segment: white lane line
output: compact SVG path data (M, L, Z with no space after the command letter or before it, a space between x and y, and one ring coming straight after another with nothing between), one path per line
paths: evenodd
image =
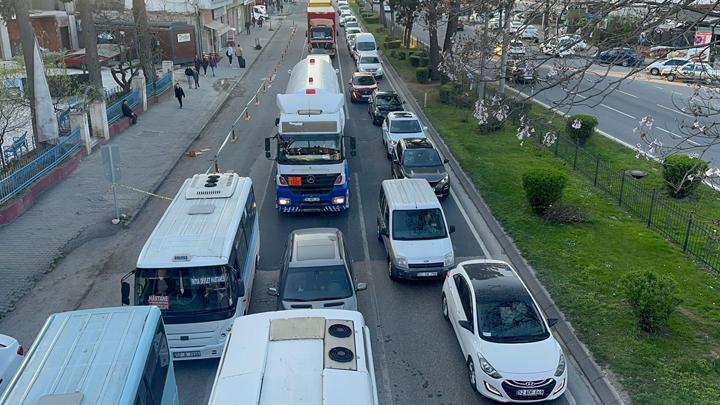
M453 199L466 222L470 230L481 249L485 258L491 258L490 252L485 245L480 236L473 225L466 211L455 193L451 186L450 194Z
M573 95L579 97L580 97L584 99L587 99L588 97L578 93Z
M666 110L671 111L676 113L681 114L688 117L692 117L692 115L690 115L678 110L678 109L665 106L660 104L657 104L655 105Z
M637 99L639 99L639 97L630 93L617 89L616 91L622 94L624 94L630 97Z
M617 113L632 119L637 120L637 118L631 115L619 110L602 103L600 105Z
M673 138L679 139L682 137L681 136L661 127L655 127L659 130L666 133L670 134ZM701 146L701 144L697 142L690 139L683 140L695 146Z
M662 87L657 85L653 85L653 87L657 88L655 89L664 90L662 91L666 90L666 89Z
M361 196L358 177L357 172L353 174L353 178L355 186L356 197L355 198L357 202L359 211L360 226L362 235L362 241L364 258L365 262L370 260L369 249L367 239L368 237L366 229Z

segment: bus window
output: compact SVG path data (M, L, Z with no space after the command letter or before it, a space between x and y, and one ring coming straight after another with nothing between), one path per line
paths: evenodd
M235 241L236 259L236 267L238 271L242 272L247 258L248 252L248 240L247 236L249 236L244 230L247 222L249 222L246 215L243 214L241 225L238 229Z
M161 405L164 393L165 383L167 378L170 361L170 356L165 333L162 322L160 323L155 331L146 362L141 381L136 397L135 405Z

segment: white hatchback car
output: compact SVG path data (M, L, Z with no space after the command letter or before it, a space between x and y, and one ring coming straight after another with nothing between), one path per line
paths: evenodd
M462 350L472 388L489 398L501 402L529 402L553 400L563 395L567 387L567 372L566 361L562 349L550 330L557 320L546 320L527 288L513 269L505 262L495 260L477 259L463 262L447 273L442 290L442 314L451 323Z
M9 336L0 334L0 395L4 391L19 368L22 362L24 354L24 349L17 340Z
M393 150L400 139L413 138L427 138L426 133L427 127L423 126L415 114L408 111L398 111L389 113L383 122L382 127L382 141L385 146L388 159L391 157Z
M364 52L360 54L356 64L357 71L362 72L367 72L372 73L375 78L379 79L383 77L384 73L381 62L379 56L376 52Z

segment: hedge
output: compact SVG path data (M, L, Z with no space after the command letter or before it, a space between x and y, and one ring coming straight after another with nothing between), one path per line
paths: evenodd
M426 67L418 67L415 72L416 74L416 79L418 83L425 84L430 82L430 72L428 68Z
M400 48L401 44L401 41L399 40L394 40L390 41L386 41L384 44L385 48L388 49L396 49Z

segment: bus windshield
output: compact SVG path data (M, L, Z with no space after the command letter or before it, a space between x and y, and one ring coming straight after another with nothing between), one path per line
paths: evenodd
M145 269L137 269L135 276L135 305L157 305L164 315L198 315L230 310L235 308L236 302L232 271L225 266L211 266L207 267Z
M327 163L338 163L343 159L342 146L342 138L340 134L304 134L302 135L281 135L278 144L279 151L278 156L278 162L286 164Z

